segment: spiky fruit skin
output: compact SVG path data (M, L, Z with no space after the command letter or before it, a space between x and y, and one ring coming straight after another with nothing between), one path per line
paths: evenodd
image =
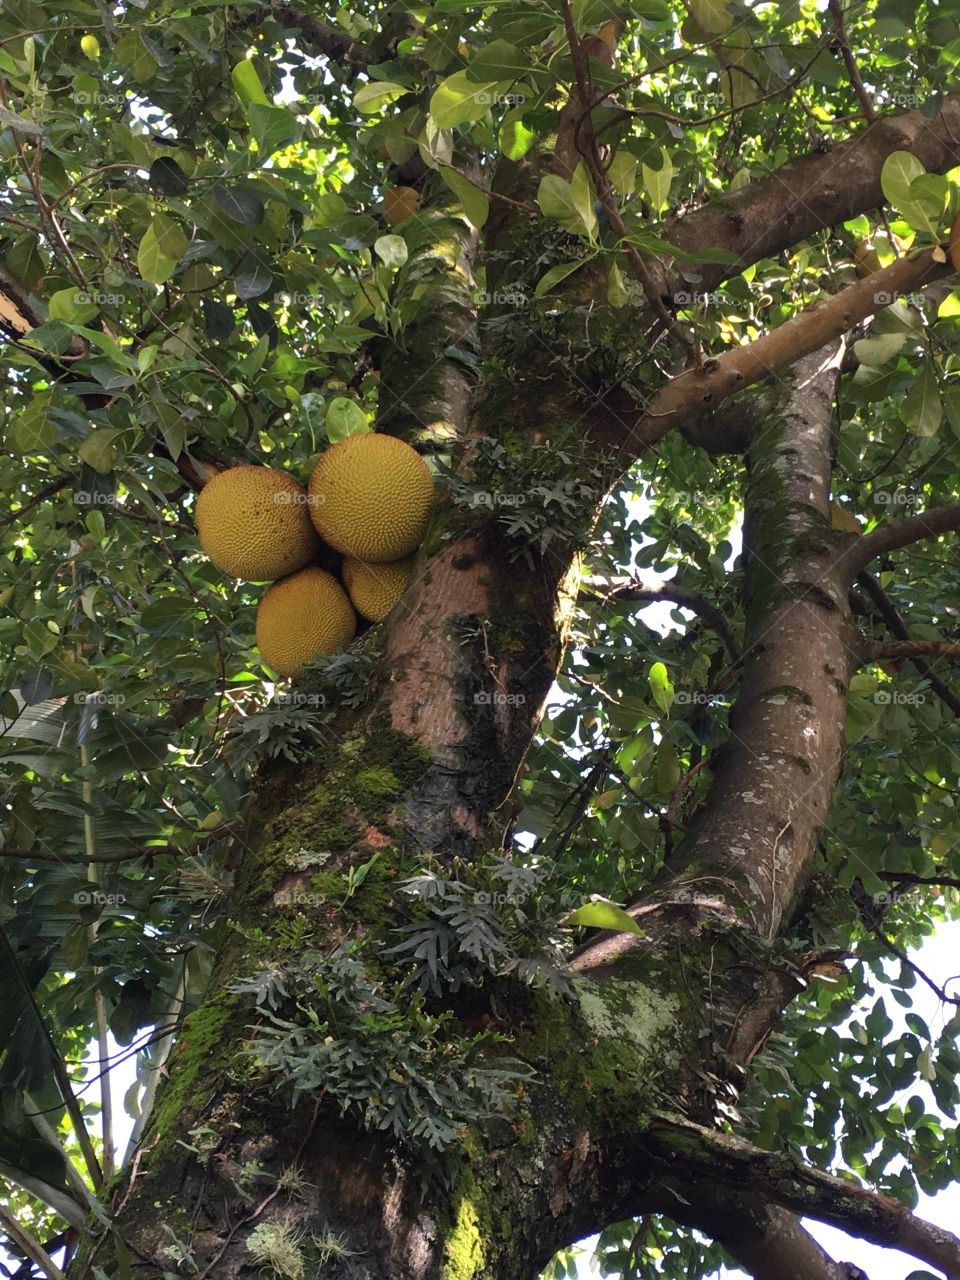
M212 562L230 576L251 581L269 581L289 575L307 565L320 550L320 541L310 519L305 489L287 473L267 467L250 465L230 468L214 475L202 489L197 499L195 516L201 546Z
M256 625L257 646L264 661L283 676L293 676L304 665L323 655L338 652L350 643L356 632L356 616L344 589L332 575L317 567L309 567L275 583L264 594L257 612Z
M372 565L398 561L411 554L424 538L433 501L434 483L430 469L415 449L395 437L364 432L336 443L320 457L309 480L310 515L319 535L337 550Z
M411 577L415 557L411 556L393 563L371 564L352 557L345 557L342 567L342 574L351 602L358 613L372 622L380 622L390 613L404 593Z

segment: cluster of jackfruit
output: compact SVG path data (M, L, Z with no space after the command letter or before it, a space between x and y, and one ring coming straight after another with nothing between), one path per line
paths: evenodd
M305 664L346 647L355 636L358 614L372 622L382 621L404 593L410 579L415 551L425 535L434 495L433 477L427 464L411 446L392 436L366 433L346 437L321 455L305 488L285 472L264 466L237 466L215 474L201 490L195 509L200 543L212 562L228 575L255 582L272 581L259 604L256 623L257 644L264 661L282 675L291 677ZM332 571L340 557L339 577Z

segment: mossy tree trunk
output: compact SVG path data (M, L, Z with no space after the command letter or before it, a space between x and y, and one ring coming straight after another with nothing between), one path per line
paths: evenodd
M711 1233L758 1276L836 1280L842 1275L792 1216L807 1205L793 1180L728 1174L709 1139L721 1106L735 1099L756 1050L802 983L781 944L798 905L841 765L847 680L858 659L847 599L852 571L843 554L851 536L830 530L831 404L843 349L839 340L801 362L797 378L764 393L766 432L752 441L746 529L748 624L730 738L689 836L633 911L644 934L610 934L583 947L569 965L570 993L551 997L508 976L434 997L463 1038L494 1029L510 1040L487 1051L522 1062L530 1076L501 1115L462 1121L453 1148L440 1163L416 1140L398 1146L386 1130L365 1129L322 1078L293 1106L245 1049L252 1021L270 1021L232 986L263 967L278 973L308 951L328 956L351 945L373 976L388 974L392 927L409 918L397 885L428 863L456 875L504 845L518 776L563 654L565 621L577 589L578 557L605 493L633 452L630 427L661 376L639 337L650 314L597 302L603 283L584 267L554 306L511 318L509 306L486 308L486 329L476 334L475 254L484 253L488 295L506 294L529 279L529 263L570 256L571 243L514 214L490 228L483 248L453 220L405 268L428 292L400 351L383 361L384 425L431 452L449 451L470 485L447 487L407 597L386 623L359 642L371 663L364 695L337 709L324 746L305 762L264 768L256 781L228 928L205 1002L187 1019L134 1167L114 1189L117 1228L77 1261L144 1278L189 1273L219 1279L261 1272L358 1280L526 1280L570 1240L631 1215L660 1211ZM563 520L538 541L510 536L493 495L525 474L543 485L575 481ZM448 347L484 355L480 382L457 354L436 357ZM515 193L530 185L530 173L503 178ZM492 463L478 436L502 447ZM277 1016L310 1018L284 1002Z

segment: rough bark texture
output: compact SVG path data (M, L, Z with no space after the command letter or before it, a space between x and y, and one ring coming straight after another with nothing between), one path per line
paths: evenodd
M114 1190L132 1275L158 1280L187 1247L202 1279L224 1280L262 1270L250 1237L266 1223L290 1223L304 1258L326 1280L530 1280L560 1245L634 1213L662 1212L716 1235L757 1277L838 1280L843 1273L765 1190L707 1177L714 1157L694 1144L671 1156L649 1138L670 1114L714 1126L718 1091L703 1088L706 1072L733 1095L754 1052L800 985L777 946L798 901L841 765L847 680L857 652L848 604L850 536L830 530L830 408L850 313L843 306L787 380L764 393L766 431L750 443L746 530L748 609L739 691L709 793L685 840L635 913L646 936L613 934L584 947L570 964L571 995L551 998L505 978L443 997L461 1032L489 1025L511 1036L509 1053L534 1072L510 1110L463 1127L455 1158L443 1165L343 1116L322 1085L294 1109L243 1049L253 1013L230 985L263 965L280 968L305 951L373 938L382 950L403 908L395 885L428 861L460 868L502 845L512 791L561 658L579 548L626 454L622 384L631 368L653 394L655 373L636 351L637 317L595 305L590 274L573 276L562 307L517 315L491 306L480 331L486 373L476 388L460 362L436 355L451 338L467 350L474 341L470 236L452 226L442 254L413 255L406 272L434 284L430 304L406 334L406 350L384 366L384 426L438 453L451 447L461 476L477 463L477 432L496 438L506 450L500 481L529 466L583 477L585 489L571 525L533 551L506 533L493 504L466 503L454 483L445 494L409 593L387 623L359 643L373 661L371 682L359 706L342 706L325 749L296 767L274 766L258 778L232 915L207 998L186 1022L135 1167ZM947 119L932 123L913 113L824 157L810 158L673 228L689 247L745 242L744 262L877 203L879 163L889 150L912 144L930 170L958 162ZM510 218L490 226L485 247L490 292L524 278L543 231ZM274 927L295 892L316 895L294 944ZM112 1276L125 1248L105 1236L93 1251ZM345 874L377 853L360 888L345 893ZM266 1172L261 1184L242 1171L249 1166ZM88 1275L89 1251L75 1274Z

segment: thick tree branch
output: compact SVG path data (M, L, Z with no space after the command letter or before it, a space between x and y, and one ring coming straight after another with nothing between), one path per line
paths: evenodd
M869 573L863 572L857 578L858 584L869 598L892 634L902 641L910 641L909 632L902 617L879 583ZM910 658L922 677L926 679L934 691L955 716L960 717L960 697L936 673L926 659L917 655Z
M876 557L926 539L939 537L944 533L960 530L960 503L918 513L894 523L886 524L850 543L842 555L843 564L849 568L851 579Z
M699 1168L705 1178L740 1188L753 1188L771 1201L798 1214L807 1215L877 1244L897 1248L953 1277L960 1276L960 1238L913 1215L897 1200L811 1167L792 1155L763 1150L741 1139L680 1119L655 1122L645 1143L670 1166L676 1160Z
M944 642L911 640L884 643L874 648L872 656L873 660L891 659L896 660L923 657L939 658L952 664L960 664L960 644Z
M736 264L697 264L698 288L707 292L761 258L772 257L823 228L833 226L885 203L879 179L884 161L895 150L906 150L915 155L929 172L943 173L960 163L960 92L946 96L939 114L930 120L918 110L881 117L826 153L816 151L792 161L763 178L713 200L696 211L676 216L664 229L665 238L691 255L707 247L722 248L739 255ZM673 271L664 266L659 268L665 294L685 287Z
M636 454L652 446L671 430L682 425L690 417L715 408L722 400L771 375L786 370L801 358L820 349L884 306L894 295L912 292L932 280L951 274L952 266L934 261L931 251L924 251L912 258L905 258L830 297L820 301L750 344L731 348L718 357L705 362L701 368L689 369L666 384L646 407L633 425L625 431L624 449ZM878 539L877 550L870 552L868 559L884 548ZM911 517L903 526L921 517Z
M700 593L670 581L646 584L637 579L621 585L614 585L586 580L585 588L593 588L596 599L602 604L620 601L649 603L662 602L674 603L699 615L708 626L716 632L732 662L738 663L741 655L740 646L734 633L723 613Z

